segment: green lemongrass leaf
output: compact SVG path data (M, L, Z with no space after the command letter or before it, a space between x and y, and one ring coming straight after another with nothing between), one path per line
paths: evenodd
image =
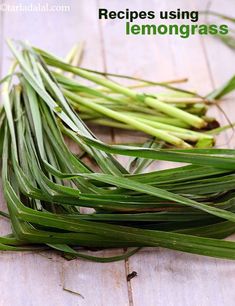
M232 124L225 125L211 130L206 132L208 134L215 135L220 134L220 133L225 131L227 130L235 127L235 123L230 123Z
M167 211L155 212L133 213L117 213L113 214L109 213L104 213L82 214L77 216L77 220L100 221L120 223L124 224L124 223L128 222L128 226L131 226L130 222L138 222L142 223L146 222L167 221L177 221L186 222L195 220L199 220L208 219L208 215L203 213L192 211L185 211L179 210L181 211Z
M130 79L135 81L139 81L146 84L159 86L164 87L165 87L174 91L178 91L184 93L191 94L195 95L195 93L190 91L172 86L168 84L173 82L172 81L168 82L156 82L139 78L129 76L120 74L116 74L112 73L98 71L96 70L92 70L84 68L79 68L85 71L104 76L111 76L121 78ZM72 66L65 62L61 59L39 48L33 47L33 49L43 57L46 62L50 65L52 65L66 71L69 71L75 73L68 67Z
M203 119L196 116L192 115L177 108L155 99L151 97L140 95L132 90L118 84L109 80L104 78L98 77L93 73L87 70L72 66L65 63L53 57L49 57L49 62L48 60L48 54L46 57L44 53L40 53L48 64L51 64L59 68L65 69L67 71L71 72L96 83L103 86L108 88L115 92L123 94L131 98L135 98L141 100L145 103L151 107L156 108L156 109L173 117L183 119L181 120L193 126L200 128L206 125Z
M127 239L131 245L131 243L142 244L145 246L161 246L192 253L223 258L234 259L235 257L235 243L228 241L222 241L217 239L213 239L197 237L182 234L157 231L143 230L135 228L131 228L122 226L117 226L105 224L103 225L92 222L92 232L96 227L96 232L99 233L100 231L108 237L115 236L117 240L121 238L125 242ZM50 220L50 226L59 226L62 228L68 227L76 231L78 224L71 221L72 220L66 222L61 220L54 223L53 218L46 213L34 212L35 215L29 214L30 209L27 209L27 215L26 212L26 208L24 208L25 213L21 211L20 216L27 220L35 220L36 223L45 224ZM91 231L89 222L79 221L79 227L83 227L87 232ZM11 203L14 205L16 199L9 185L6 185L9 192L10 199L15 200ZM44 217L39 218L43 213ZM109 230L104 232L104 229ZM49 218L47 222L47 218Z
M42 72L45 79L50 86L50 89L53 90L59 100L65 109L64 111L57 112L57 114L71 129L78 132L79 130L84 133L92 137L93 136L80 120L73 112L67 103L65 99L57 86L53 82L43 69L41 66L40 72ZM22 69L25 78L35 90L48 105L53 112L55 113L58 105L55 101L37 81L37 80L33 75L30 70L20 53L16 50L11 41L8 41L9 46L17 59ZM95 156L107 172L112 172L117 173L125 169L119 165L118 162L111 158L112 157L108 158L106 163L102 162L105 156L102 152L96 152Z
M125 178L113 177L109 175L95 173L93 174L85 174L85 177L96 180L100 181L123 188L126 188L143 193L159 197L168 200L188 206L198 209L219 217L224 218L231 221L235 221L235 214L224 210L208 206L208 205L194 201L180 195L169 192L165 190L141 183Z
M176 231L179 233L181 233L190 234L203 237L218 238L222 239L227 237L235 232L235 225L233 222L227 221L223 221L225 222L220 222L215 224L198 227L191 228L187 229L181 229Z
M232 50L234 51L235 49L235 36L233 35L228 35L224 36L220 35L216 35L217 40L218 39Z
M103 150L106 152L123 155L130 156L135 156L157 160L161 160L179 162L196 164L203 165L211 166L216 168L230 170L235 169L235 162L234 158L229 158L229 157L206 154L201 154L199 150L195 151L189 149L187 150L161 150L142 148L130 147L126 146L110 145L105 144L99 141L88 138L81 135L76 135L81 138L82 138L84 142L91 144L98 149ZM234 155L234 151L219 149L214 149L217 155L220 151L222 155L226 152ZM71 132L65 131L69 134Z
M150 172L142 174L138 174L126 175L126 177L135 179L140 182L147 183L153 183L157 182L159 184L165 183L184 182L193 182L197 179L198 180L205 178L210 178L214 176L222 175L226 175L234 171L231 170L226 170L214 168L204 166L190 165L186 165L188 166L183 166L171 169L167 169Z
M61 90L61 86L54 77L39 54L26 45L19 51L10 43L13 53L18 61L20 71L17 75L21 87L11 90L10 79L6 80L5 102L6 110L1 113L1 124L4 141L2 147L2 172L4 196L7 203L14 236L0 238L0 242L5 247L43 246L47 244L64 252L83 257L87 255L76 251L76 247L87 247L108 248L157 246L198 254L222 258L235 259L235 242L218 240L234 232L235 209L234 176L235 163L234 161L235 151L227 149L210 149L166 150L107 145L98 141L74 111L80 103L69 103ZM83 77L111 89L111 92L96 88L90 91L89 87L80 87L81 99L94 104L106 111L108 107L116 114L125 114L125 119L130 118L129 111L135 111L127 104L133 101L139 102L137 121L141 123L141 106L145 104L150 112L145 111L143 119L155 121L152 116L169 120L168 116L159 117L159 112L163 106L157 99L144 94L138 94L130 89L82 69L66 64L62 69L69 69ZM163 170L145 174L129 174L112 155L104 153L107 152L142 158L144 164L156 160L179 161L190 165L168 170ZM188 128L190 119L195 119L198 125L200 117L184 115L188 111L197 111L197 107L187 108L187 103L178 105L187 111L178 114L176 106L172 109L165 105L163 113L174 115L175 125ZM72 153L64 141L62 133L69 136L96 163L89 167ZM172 134L194 137L202 134L173 127ZM103 119L103 115L95 118L96 110L83 105L81 110L90 119ZM66 89L79 89L77 83L65 77L61 77ZM130 253L107 259L90 258L90 253L86 259L104 261L123 259ZM65 64L64 63L43 55L51 63L60 66ZM80 207L94 208L92 213L81 213ZM123 103L115 105L123 97ZM95 166L101 173L94 172ZM174 121L164 121L168 124Z
M146 169L153 161L154 160L142 159L138 158L133 158L130 162L129 166L130 172L135 173L139 173L143 171L143 169ZM154 139L150 140L148 140L148 141L144 143L143 147L152 148L150 147L157 148L162 148L162 147L164 143L162 142L159 144L154 142Z
M138 130L140 130L146 132L146 133L159 138L160 139L170 143L178 147L191 147L181 139L168 133L163 130L161 130L152 127L147 124L143 123L137 119L129 117L124 114L117 112L114 111L105 107L92 102L92 101L82 98L68 91L64 91L65 95L69 98L77 101L82 104L107 116L127 124L131 125Z
M235 24L235 18L225 14L223 14L219 12L208 10L204 11L200 11L201 14L211 15L217 17L218 17L227 21L234 22Z
M235 90L235 76L234 76L222 86L219 88L213 91L209 94L207 96L208 99L219 99L224 96L228 94L234 90Z
M20 252L25 251L29 252L36 251L43 251L47 249L46 247L31 246L27 247L28 246L22 247L24 246L13 246L0 243L0 250L3 251L16 251Z
M186 251L191 252L196 252L200 254L216 256L224 258L226 255L226 258L233 258L233 253L230 252L228 248L233 246L227 243L229 242L223 242L223 244L226 249L226 251L220 248L218 250L218 244L221 244L221 241L216 240L217 246L216 248L212 246L213 239L200 238L200 246L198 247L197 243L193 237L176 234L172 237L172 233L169 233L166 240L164 237L167 233L159 232L164 241L160 237L156 238L158 232L154 231L153 234L155 237L151 239L150 237L152 236L151 231L140 231L136 229L131 230L132 231L134 230L134 232L130 234L130 229L129 228L127 237L125 232L125 237L121 234L122 239L130 236L128 239L133 238L139 240L144 233L148 234L149 238L148 239L148 243L152 246L157 244L158 245L166 246L172 248ZM22 206L21 211L19 211L20 215L19 214L20 218L24 218L26 220L31 221L42 224L48 224L43 221L47 215L49 218L47 222L50 220L50 226L59 226L59 224L64 228L68 226L71 221L64 223L63 219L58 220L58 216L56 223L53 222L52 215L50 218L50 214L43 213L44 218L38 218L42 213L38 212L34 212L34 215L29 214L31 210L23 207L20 203L15 196L13 191L10 186L6 181L5 188L6 186L6 195L10 197L8 199L15 209ZM107 226L111 235L113 235L112 229L117 228L110 225L105 225L105 229ZM80 222L78 227L85 226L87 232L88 230L88 223L82 223ZM74 224L71 229L75 230L78 225L76 222L77 225ZM187 236L188 241L187 243L182 239ZM118 227L119 230L126 228L124 227ZM205 241L208 245L202 245ZM117 238L119 235L117 231L116 231ZM17 202L18 206L14 206ZM170 240L171 236L174 240ZM103 226L101 225L97 225L98 227ZM180 239L176 240L178 236ZM191 241L193 238L194 243ZM138 231L138 233L135 232Z
M121 255L112 256L108 257L99 257L91 255L86 254L84 253L78 252L67 245L55 244L47 244L51 247L57 250L64 252L64 253L72 255L76 258L80 258L96 262L101 262L106 263L111 262L124 260L128 258L136 253L141 249L139 248L137 248L127 252Z
M226 177L213 178L207 179L203 179L198 182L197 181L186 183L188 182L181 184L173 184L169 186L164 184L164 188L171 191L178 193L191 194L205 194L228 191L233 190L234 186L235 180L234 174L231 175L227 175Z

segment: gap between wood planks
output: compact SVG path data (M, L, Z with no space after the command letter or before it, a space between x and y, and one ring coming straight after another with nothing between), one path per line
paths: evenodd
M98 19L98 26L100 38L101 49L103 65L103 70L106 74L107 72L107 63L106 59L105 48L104 43L105 45L104 35L101 23ZM112 127L108 128L107 126L107 130L109 130L111 139L111 142L115 144L115 137L114 128ZM96 0L96 5L97 13L101 4L100 6L100 1L98 0Z
M204 52L207 67L210 79L210 81L212 85L212 90L215 90L216 86L215 85L215 81L213 77L211 66L211 64L209 58L208 53L206 49L206 44L205 39L204 37L200 37L200 42L202 46L203 54ZM222 123L223 121L223 116L217 107L216 113L217 113L219 118ZM227 133L225 130L224 135L225 140L226 138L226 144L228 140L229 142ZM204 17L205 21L207 18L205 15ZM212 3L212 1L207 2L210 3L208 2ZM207 5L208 7L208 4Z
M203 37L203 35L200 39L202 47L203 52L205 56L207 67L209 74L210 79L212 86L212 90L214 90L216 89L215 80L213 76L212 68L212 64L209 58L209 55L206 46L206 41L207 37ZM232 123L227 118L226 113L223 114L223 106L219 106L221 107L221 109L217 107L216 112L220 121L223 125L224 121L224 119L227 121L226 124ZM224 146L230 146L230 140L231 140L228 134L228 132L227 130L223 132L225 142ZM210 9L216 2L217 1L209 0L205 6L204 10ZM205 15L204 14L204 18L205 22L207 20L207 16ZM220 42L221 44L223 43L221 42ZM223 81L226 82L226 80ZM194 4L195 6L195 1Z
M211 66L205 44L205 41L203 37L201 37L200 40L202 47L203 52L205 56L207 68L209 73L210 80L212 85L212 90L215 90L216 87L211 68ZM224 122L223 121L223 113L221 113L223 108L221 106L221 109L217 108L215 111L215 112L218 117L220 123ZM225 146L229 144L229 139L227 131L224 131L223 134L224 134L225 144L224 144ZM228 125L231 122L227 122ZM217 105L213 106L216 107L216 106Z
M203 39L199 37L198 42L198 48L201 48L202 56L202 57L205 61L205 69L206 67L208 73L208 77L207 81L211 91L215 88L215 83L214 79L212 75L212 70L210 64L209 57L207 51L205 47L205 43ZM129 301L130 305L133 305L133 298L132 281L128 282L128 287ZM107 61L106 57L104 43L105 45L105 40L103 32L103 28L101 27L102 42L103 54L105 62L105 68L107 68ZM176 64L174 56L174 50L171 50L171 58L173 73L174 75L176 72ZM126 260L126 274L128 274L131 272L130 267L130 261ZM214 112L221 120L222 118L221 112L216 109L215 108ZM115 141L115 135L113 135L114 143ZM193 2L193 5L196 6L196 2ZM169 43L169 46L171 46L171 43ZM170 40L170 37L167 39Z
M104 72L107 72L107 63L105 49L105 43L103 29L101 24L102 23L98 21L98 25L100 36L100 40L102 53L103 61ZM129 269L129 263L128 259L125 259L125 277L127 285L128 296L129 302L129 306L133 306L133 298L132 294L131 281L127 281L127 277L130 272ZM114 128L113 129L112 127L108 129L110 130L111 142L115 144L116 142ZM99 8L101 5L100 0L96 0L97 13ZM124 248L123 251L124 253Z

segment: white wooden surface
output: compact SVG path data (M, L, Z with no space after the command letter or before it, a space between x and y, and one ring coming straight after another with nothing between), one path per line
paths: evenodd
M231 261L219 260L176 252L163 249L144 249L127 261L107 264L92 263L81 260L67 261L53 254L0 253L0 306L73 306L77 305L96 306L123 306L127 305L142 306L168 305L181 306L233 306L235 302L235 263ZM99 22L97 16L98 6L116 10L128 8L137 10L184 9L204 9L207 3L202 0L176 0L172 1L160 0L134 0L130 1L118 0L78 0L58 1L46 1L51 4L64 4L72 6L69 13L15 13L5 12L0 14L0 65L1 74L6 73L10 55L3 40L8 37L19 39L28 40L34 44L64 56L70 47L78 41L85 40L86 46L83 66L152 79L160 81L177 77L189 77L188 88L194 88L205 94L234 75L234 53L213 38L196 36L188 39L165 36L127 37L124 33L124 23L115 20ZM234 15L235 5L234 0L214 0L211 7L215 10ZM99 131L100 138L110 141L119 142L128 136L106 128ZM234 95L222 105L231 120L235 121L234 104ZM228 134L219 137L218 144L234 147L235 138ZM0 234L9 232L9 224L1 218ZM128 283L125 276L135 270L139 275ZM6 4L29 3L40 3L32 0L19 1L7 0ZM219 118L222 123L227 122L215 108L211 113ZM70 293L62 289L64 288L80 293L83 297ZM114 251L105 251L98 254L112 255ZM4 201L1 195L1 209L5 207Z

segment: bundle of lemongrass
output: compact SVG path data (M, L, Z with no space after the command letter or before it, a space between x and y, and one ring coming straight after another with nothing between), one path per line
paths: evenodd
M169 146L187 148L192 146L201 147L212 147L215 141L214 135L220 131L218 122L214 119L206 116L208 105L213 104L218 96L213 94L203 97L196 93L172 86L172 84L185 81L185 79L175 80L160 83L127 76L93 71L76 67L75 64L80 63L82 50L80 45L73 48L66 58L65 63L51 55L41 50L36 49L46 60L57 68L55 71L51 71L54 78L58 83L63 93L73 108L86 123L94 123L99 125L141 131L156 138L155 142L159 140L163 141ZM130 86L122 86L107 78L107 76L117 77L139 81L137 84ZM159 86L168 91L151 94L144 92L138 92L134 90L150 86ZM85 79L93 82L95 86L87 86L80 82ZM73 79L73 76L81 76L79 81Z
M189 93L182 90L176 89L165 83L160 86L166 86L172 90L170 92L154 94L138 93L129 87L112 88L116 83L104 78L95 78L94 82L99 83L105 80L104 86L110 86L114 91L106 91L102 88L93 88L82 85L77 82L60 74L56 74L55 77L72 106L79 113L79 117L89 123L131 130L141 131L176 147L189 147L194 144L198 147L207 145L208 147L213 145L214 141L213 134L206 133L204 129L209 130L218 126L217 120L205 116L207 109L207 104L212 102L193 93ZM93 75L88 71L82 76L87 79L92 79Z
M0 113L1 132L2 178L4 195L7 203L9 214L1 213L10 219L12 226L12 234L0 238L0 250L28 250L52 248L74 256L104 262L123 259L133 254L141 247L149 246L156 247L160 246L186 252L221 258L235 259L235 242L221 240L235 232L234 182L235 178L235 151L226 149L187 149L170 150L108 145L98 140L85 125L67 99L73 94L60 86L51 71L52 67L69 70L89 78L116 91L125 90L120 85L103 79L85 70L70 66L42 51L20 43L21 51L10 41L9 45L16 60L9 75L4 79L2 98L4 108ZM134 169L132 174L119 163L112 153L154 160L176 161L189 164L178 168L139 174ZM109 258L99 258L78 252L77 248L102 248L131 247L135 248L122 255ZM69 137L95 161L95 169L90 167L70 151L63 138L63 134ZM231 84L212 94L217 96L231 89ZM94 213L82 213L80 207L94 208ZM153 98L141 97L143 101L147 99L153 104ZM17 85L11 84L14 76L18 81Z

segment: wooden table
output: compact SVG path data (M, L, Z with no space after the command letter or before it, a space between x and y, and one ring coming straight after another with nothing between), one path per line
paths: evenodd
M126 261L106 264L94 263L81 260L67 261L51 253L36 254L28 253L0 253L0 306L73 306L77 305L96 306L123 306L127 305L142 306L235 306L235 262L201 257L164 249L144 249ZM210 36L196 36L186 39L170 36L126 36L124 22L115 20L99 22L97 17L98 7L119 10L127 8L139 10L196 9L205 9L206 1L200 0L177 0L173 1L159 0L133 1L107 0L81 0L53 1L48 4L63 4L70 5L70 13L39 13L1 12L0 38L1 42L0 54L1 64L1 74L6 73L10 55L4 40L8 37L27 40L36 45L54 52L60 56L64 56L74 43L84 40L86 44L83 66L162 81L176 78L189 77L188 88L199 90L203 95L228 80L234 73L234 65L235 53ZM234 16L235 0L213 0L211 8ZM100 138L118 143L128 136L107 128L99 131ZM235 121L234 94L222 104L231 121ZM218 146L234 147L234 138L230 131L218 137ZM10 229L9 224L1 217L1 234L9 233ZM210 112L223 123L227 123L224 116L215 108ZM126 277L131 271L136 271L139 275L127 283ZM105 251L98 254L112 255L114 251ZM20 3L21 1L7 0L7 4ZM82 296L71 293L63 289L79 292ZM3 197L1 196L1 209L5 209ZM24 4L38 2L25 0Z

